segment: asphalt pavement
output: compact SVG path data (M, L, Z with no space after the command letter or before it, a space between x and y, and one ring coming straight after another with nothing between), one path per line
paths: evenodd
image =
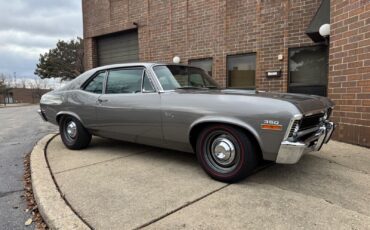
M51 132L57 131L57 127L42 121L37 112L38 105L31 105L33 106L14 107L0 108L0 229L34 229L33 225L29 226L25 226L25 221L32 215L25 212L26 207L26 203L23 197L24 192L23 187L23 179L24 169L23 164L24 156L31 151L36 142L42 137Z

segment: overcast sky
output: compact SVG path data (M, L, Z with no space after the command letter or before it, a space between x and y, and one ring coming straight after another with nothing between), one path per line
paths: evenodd
M9 74L16 72L18 78L34 78L34 70L40 54L47 52L50 48L54 48L56 43L59 39L64 40L69 40L78 36L82 38L82 19L81 0L5 0L0 2L0 73Z

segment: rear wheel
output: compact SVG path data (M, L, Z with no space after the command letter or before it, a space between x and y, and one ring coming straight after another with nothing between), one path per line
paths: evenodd
M92 135L85 129L79 120L71 116L63 116L60 121L59 124L59 128L62 140L66 147L70 149L76 150L86 148L89 144L91 140Z
M212 125L203 129L197 139L196 152L197 157L203 169L214 179L225 182L235 182L244 178L252 173L258 164L258 149L253 142L241 129L226 125Z

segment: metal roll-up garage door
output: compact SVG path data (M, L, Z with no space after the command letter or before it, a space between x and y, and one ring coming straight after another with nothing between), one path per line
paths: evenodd
M120 33L105 36L97 38L97 45L98 65L100 66L112 64L132 62L135 62L139 60L138 55L138 35L137 30L134 30L126 32Z

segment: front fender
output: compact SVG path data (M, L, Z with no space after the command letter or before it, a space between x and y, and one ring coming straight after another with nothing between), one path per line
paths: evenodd
M220 116L206 116L198 119L193 122L190 126L188 132L188 137L190 137L191 130L198 125L204 124L207 123L221 123L233 125L240 127L248 131L254 136L258 143L261 148L262 148L262 143L261 138L259 134L255 129L254 127L247 123L237 118Z

